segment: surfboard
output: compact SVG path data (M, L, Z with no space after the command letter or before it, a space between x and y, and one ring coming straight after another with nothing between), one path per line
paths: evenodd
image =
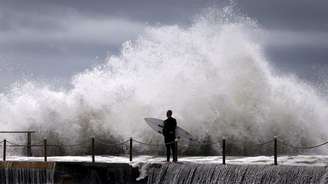
M152 129L161 134L163 134L163 131L164 121L160 119L154 118L144 118L144 119L146 122ZM177 125L176 132L176 136L177 138L181 138L189 140L192 140L193 138L191 134L182 128L178 126Z

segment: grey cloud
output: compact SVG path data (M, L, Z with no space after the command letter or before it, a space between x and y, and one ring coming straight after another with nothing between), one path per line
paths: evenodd
M0 69L4 69L9 66L5 63L10 63L11 66L15 66L16 70L10 71L10 76L15 76L19 79L30 75L39 78L50 78L65 77L67 81L70 76L96 64L104 60L108 51L112 52L116 52L122 43L127 40L135 38L137 34L143 30L144 24L140 22L112 16L106 17L98 17L86 16L76 11L68 11L62 14L56 14L53 7L42 5L42 7L48 7L49 11L42 10L44 13L30 11L27 6L22 10L11 11L3 6L0 8L5 10L0 12L0 55L3 59ZM13 81L8 79L8 72L2 72L0 75L2 81ZM21 75L26 72L28 75Z
M314 31L298 31L276 30L269 30L265 29L267 30L261 30L260 35L260 37L262 37L263 44L278 47L292 47L301 45L305 45L308 47L317 47L319 46L324 48L328 48L328 40L325 38L328 38L328 33L323 31L322 32Z
M257 20L268 29L273 29L300 30L328 30L328 10L327 12L328 5L328 1L324 0L238 0L238 6L241 7L242 11L247 13L247 15Z
M131 39L135 39L147 24L172 24L185 25L190 23L195 15L201 12L205 8L213 6L222 7L230 4L230 0L94 0L8 0L0 0L0 56L17 69L0 73L1 79L10 81L7 76L13 78L17 74L18 79L22 76L18 73L33 73L36 77L47 78L66 77L67 81L71 75L102 61L108 52L117 53L122 42ZM328 47L327 35L328 25L328 0L234 0L237 9L244 14L258 21L263 33L262 37L265 50L267 56L277 68L296 73L307 78L313 78L312 72L305 72L309 66L328 65L325 60L328 56L322 53L327 53ZM1 68L9 67L1 62Z
M92 1L86 0L73 1L59 0L48 1L44 0L29 0L28 2L20 0L3 0L6 7L24 12L28 14L37 12L39 14L52 14L56 16L78 13L88 16L95 16L102 17L115 16L144 21L147 22L157 22L164 23L190 20L190 17L199 12L200 8L208 7L214 4L222 4L225 0L173 0L167 0L163 1L159 0L122 0L118 1L114 0L96 0Z
M269 57L271 63L279 73L295 74L302 79L306 81L309 81L314 84L321 84L325 82L328 76L327 74L328 68L328 49L327 45L323 47L319 45L315 46L310 46L302 45L296 46L291 47L286 46L274 47L270 47L270 46L266 48L267 57Z
M142 31L144 27L143 23L136 22L132 22L128 20L120 19L92 19L85 17L70 17L63 20L56 20L55 25L61 25L54 29L44 30L33 27L32 28L21 25L16 27L10 31L2 31L0 37L0 42L7 44L12 44L16 42L26 42L33 43L42 42L46 43L63 42L70 43L70 42L95 44L104 43L104 42L110 45L117 45L121 43L125 40L133 37L134 38L136 34Z
M286 31L265 31L262 44L267 58L275 68L277 70L283 73L295 74L303 80L308 81L315 84L322 83L327 79L328 75L324 74L328 72L328 40L325 38L328 38L328 34L326 32L310 31L297 32L284 30Z

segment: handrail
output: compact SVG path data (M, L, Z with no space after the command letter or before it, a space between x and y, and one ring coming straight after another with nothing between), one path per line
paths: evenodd
M36 131L0 131L0 133L36 133Z
M92 162L95 162L95 143L98 143L99 145L112 146L127 145L125 144L129 143L129 149L130 161L132 161L133 153L133 142L144 145L149 146L161 147L170 144L177 144L180 140L178 139L174 141L170 142L162 143L148 143L134 138L130 138L117 143L108 143L92 137L91 142L84 141L83 143L75 144L48 144L45 138L43 143L33 144L24 145L15 143L7 140L0 141L0 146L3 150L3 159L5 162L6 156L6 147L25 147L29 148L36 147L43 147L44 153L45 161L47 161L47 147L68 147L72 148L77 146L78 147L88 147L91 145ZM310 146L295 146L283 140L279 140L276 136L272 139L262 142L254 145L260 146L267 145L273 143L272 145L274 149L273 150L274 165L278 165L278 143L283 146L287 146L291 147L295 149L311 149L323 146L328 145L328 141L322 142L322 143ZM222 153L222 164L225 164L225 160L226 152L225 148L226 146L226 140L227 139L223 138L221 143L219 141L217 142L208 143L199 141L194 142L204 145L210 145L221 144ZM19 131L22 132L34 132L32 131Z

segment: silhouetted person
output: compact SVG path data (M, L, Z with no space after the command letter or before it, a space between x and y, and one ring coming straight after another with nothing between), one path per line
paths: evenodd
M175 120L172 116L172 112L173 111L169 110L167 112L167 118L164 122L163 133L167 151L167 160L169 163L170 159L171 152L172 150L173 160L175 163L177 160L177 156L176 143L175 141L176 137L175 132L177 125L176 118Z

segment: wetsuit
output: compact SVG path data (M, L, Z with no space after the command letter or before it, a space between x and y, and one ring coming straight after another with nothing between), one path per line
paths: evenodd
M175 139L176 137L175 132L177 125L176 119L170 117L164 121L163 133L166 146L167 152L167 160L169 163L170 159L171 152L172 150L173 160L173 161L177 161L177 152L176 148Z

